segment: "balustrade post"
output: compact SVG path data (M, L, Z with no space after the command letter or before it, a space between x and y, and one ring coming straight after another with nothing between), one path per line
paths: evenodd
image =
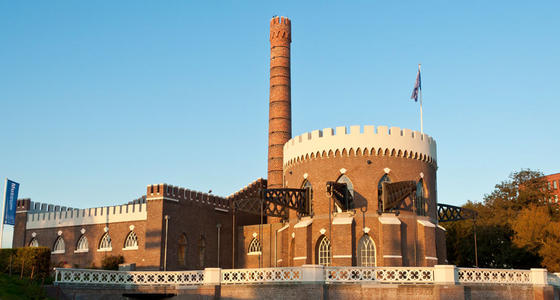
M306 264L301 266L302 274L302 283L324 283L325 281L324 266L322 265L310 265Z
M221 283L221 268L205 268L204 271L204 277L203 284L206 285L220 285Z
M531 281L533 285L547 285L548 283L548 274L547 269L541 268L531 268Z
M445 284L454 285L458 283L458 274L457 269L455 265L435 265L434 268L434 283L437 284Z

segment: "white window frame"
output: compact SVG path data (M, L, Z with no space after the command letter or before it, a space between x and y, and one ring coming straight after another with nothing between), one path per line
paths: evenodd
M63 236L58 236L53 247L53 252L52 250L51 254L64 254L65 252L65 243L63 238L61 237ZM60 249L61 248L63 249Z
M134 231L130 231L125 240L123 250L137 250L138 248L138 238L135 232Z
M248 255L261 255L262 253L262 248L260 242L257 238L253 238L249 245L248 252L247 256Z
M112 251L112 241L110 236L108 232L106 232L102 237L99 243L97 251L100 252L107 252Z
M78 240L78 241L76 244L76 250L73 252L76 253L84 253L89 252L89 243L85 235L82 234ZM80 248L84 246L84 241L85 243L85 248Z
M359 241L358 246L358 265L366 267L373 267L377 266L376 255L376 248L375 243L370 235L364 234Z
M39 243L37 239L37 238L34 237L29 243L29 247L39 247Z
M332 263L332 250L330 240L326 237L328 236L323 236L320 241L319 243L318 251L317 256L318 254L318 264L321 265L326 266L330 266Z

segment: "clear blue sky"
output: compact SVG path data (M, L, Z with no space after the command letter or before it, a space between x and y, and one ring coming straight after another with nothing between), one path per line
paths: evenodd
M1 116L0 179L6 177L21 183L20 196L39 201L82 208L123 203L142 195L148 184L164 182L227 196L258 177L266 177L269 51L268 34L270 17L277 14L292 18L292 98L294 135L327 127L376 124L419 130L419 106L409 99L418 63L423 64L424 130L438 142L438 201L459 205L469 200L478 201L512 171L527 167L549 173L559 172L560 52L560 2L506 1L417 1L390 3L375 1L328 3L324 1L276 1L272 3L229 1L1 1L0 6L0 98Z

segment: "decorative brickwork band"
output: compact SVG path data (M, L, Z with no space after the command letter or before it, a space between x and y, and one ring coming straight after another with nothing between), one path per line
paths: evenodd
M273 17L270 23L270 39L271 47L270 70L269 123L269 140L268 163L268 188L283 188L283 180L282 176L283 172L283 149L284 145L291 137L291 95L290 62L291 24L289 19L285 17Z

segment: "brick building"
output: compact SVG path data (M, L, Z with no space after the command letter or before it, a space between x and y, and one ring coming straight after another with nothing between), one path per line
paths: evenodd
M144 196L125 205L79 209L36 203L25 198L18 201L13 247L44 245L52 248L53 264L75 267L99 266L103 258L109 255L123 255L126 263L136 263L138 269L200 269L206 267L241 268L280 266L295 266L307 264L377 266L429 266L446 263L445 230L437 224L437 157L435 140L425 134L410 130L383 126L358 126L330 128L310 132L292 138L291 121L291 92L290 63L291 21L283 17L274 17L270 24L271 59L270 70L268 180L259 179L229 197L220 197L165 184L149 185ZM236 203L261 195L266 188L290 191L305 191L307 209L305 214L286 208L281 216L264 215L262 205L259 215L235 210ZM383 210L381 200L383 182L396 182L413 181L416 187L415 195L408 197L392 211ZM336 200L327 184L343 184L345 193L343 202Z
M548 175L544 177L548 184L548 188L552 195L551 199L549 199L550 202L559 204L560 192L560 173L556 173L554 174Z

